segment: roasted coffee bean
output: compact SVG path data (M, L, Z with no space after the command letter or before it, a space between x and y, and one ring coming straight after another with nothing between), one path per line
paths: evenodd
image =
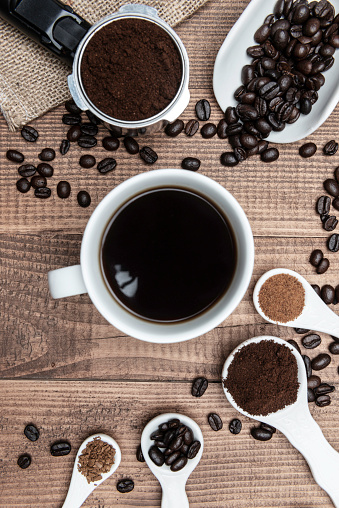
M331 399L329 395L327 394L323 395L321 395L317 397L315 401L316 405L320 407L324 407L330 405L331 403Z
M71 191L71 187L68 181L60 181L57 186L57 193L58 197L64 199L69 197Z
M26 454L20 455L17 461L18 466L22 469L25 469L29 467L31 463L31 459L30 455Z
M173 451L179 450L183 444L184 443L182 435L177 435L169 444L169 449Z
M333 287L331 285L325 284L321 289L321 297L323 301L327 304L329 304L333 303L335 295L335 291Z
M261 133L262 137L267 137L270 133L272 129L271 125L263 118L259 118L256 122L255 120L255 126L259 131Z
M85 154L80 157L79 162L80 166L86 169L88 169L92 167L96 164L96 160L95 157L89 154Z
M335 198L332 202L332 206L337 210L339 210L339 197Z
M35 189L46 187L47 183L47 181L45 177L40 175L37 175L32 177L31 182L32 187Z
M82 148L92 148L96 146L97 144L97 140L94 136L82 135L81 135L78 140L78 145Z
M50 197L51 195L51 189L47 187L42 187L40 188L36 188L34 193L35 195L35 197L42 199L46 199Z
M242 146L247 149L250 149L256 146L257 146L258 142L257 138L254 136L250 134L242 134L240 137L240 141Z
M201 445L200 441L194 441L190 446L188 451L187 454L187 458L189 459L193 459L198 453L201 447Z
M315 284L312 284L311 286L319 297L321 296L321 291L319 286Z
M117 490L121 493L127 493L131 492L134 488L134 481L131 479L121 479L123 480L119 480L116 485Z
M30 126L26 125L21 130L21 134L24 139L29 142L36 142L39 136L39 134L37 130Z
M326 179L323 184L324 186L324 188L328 193L329 194L334 197L338 197L339 195L339 184L336 180L332 179Z
M89 206L91 202L91 198L88 192L86 191L80 191L77 196L77 200L79 205L84 208L88 207Z
M117 164L115 159L113 158L106 158L104 159L98 163L97 168L100 174L105 174L115 169Z
M240 147L235 147L234 150L234 154L235 156L239 162L244 161L249 155L250 157L249 151L246 151L244 148Z
M6 156L9 161L17 163L22 163L24 160L24 155L20 152L19 151L10 149L6 152Z
M74 100L71 99L65 102L65 107L68 112L72 114L81 115L81 109L75 104Z
M150 437L151 440L160 440L164 438L164 432L162 430L158 429L152 433Z
M182 455L172 463L170 467L171 471L175 472L179 471L185 467L188 461L188 459L186 456Z
M333 354L335 355L339 354L339 343L337 342L332 342L329 346L329 351Z
M316 152L317 151L317 147L314 143L310 142L303 145L299 148L299 153L301 157L306 158L312 157Z
M220 139L226 139L227 137L227 123L225 119L221 119L218 124L217 127L217 134Z
M161 449L165 449L166 447L166 443L165 445L164 441L160 440L157 440L154 442L155 446L156 446Z
M274 148L269 148L267 149L261 153L260 157L262 161L266 163L273 162L278 159L279 155L279 153L278 149Z
M60 148L59 148L61 155L65 155L69 151L70 145L70 141L67 139L65 139L61 141Z
M331 203L331 199L327 196L322 196L318 199L316 207L317 212L321 215L323 214L327 214L329 212Z
M180 422L180 420L176 418L172 419L171 419L167 422L168 424L169 429L177 428L179 426Z
M330 156L335 155L338 150L338 143L334 140L332 140L325 144L324 148L323 146L323 151L324 155Z
M271 28L269 25L265 24L258 28L254 35L254 40L259 44L261 44L270 36L271 32Z
M67 134L67 138L69 142L74 142L78 141L81 136L82 136L82 132L80 126L78 125L74 125L68 130Z
M311 330L300 328L294 328L294 329L297 334L304 334L309 332Z
M28 178L20 178L16 183L17 190L22 193L27 193L29 190L31 186L31 184L29 180L26 179Z
M301 353L301 351L299 346L296 341L295 341L292 339L288 340L287 342L296 348L299 353L300 355Z
M153 164L157 161L158 157L158 156L155 151L151 148L147 146L146 146L142 148L139 153L140 156L146 164Z
M314 392L316 396L327 394L332 392L335 391L335 387L326 383L321 383L319 386L314 389Z
M241 134L243 130L243 126L240 122L238 123L234 123L227 126L226 131L226 132L229 137Z
M307 390L308 403L314 402L315 400L315 395L313 389L312 389L308 387Z
M225 119L228 125L230 125L238 122L238 116L236 112L236 108L234 107L228 107L225 112Z
M240 104L236 107L236 111L239 117L244 121L249 120L247 121L252 121L256 120L259 116L258 112L255 107L247 104Z
M181 451L176 451L174 452L173 452L169 455L167 455L165 460L165 464L170 466L170 465L178 459L181 455Z
M88 110L85 111L85 112L88 119L90 123L97 125L100 125L102 122L97 116L90 111ZM121 133L122 131L121 127L118 127L110 126L110 130L116 130L116 131ZM116 134L112 134L113 136Z
M323 252L319 249L315 249L311 254L310 258L310 262L313 266L317 267L323 258Z
M264 54L264 50L262 46L260 45L253 45L255 46L248 47L246 51L248 56L249 56L252 58L259 58L263 56Z
M272 433L269 431L265 429L263 429L259 427L253 427L251 430L251 434L254 439L262 441L267 441L272 438Z
M338 49L339 47L339 34L334 34L329 38L329 42L334 48Z
M264 152L268 147L268 142L264 140L260 140L262 141L259 141L257 147L258 145L258 153L260 154Z
M246 65L242 67L241 76L241 80L243 84L244 85L248 85L256 76L256 74L254 66L250 65Z
M244 93L246 93L246 87L243 85L242 85L236 89L234 93L234 97L239 103L241 100L241 98Z
M159 425L159 430L162 432L167 432L169 430L169 426L167 422L163 423Z
M159 467L160 467L164 464L165 460L165 455L159 449L159 448L154 445L149 449L149 456L154 463Z
M196 103L195 108L196 114L198 119L202 121L206 121L210 118L211 110L210 104L208 100L204 99L203 99L201 100L200 100Z
M191 157L187 157L182 161L181 165L182 169L190 170L192 171L196 171L199 169L201 162L199 159Z
M230 145L234 148L241 148L240 136L238 135L234 135L236 136L231 136L229 137L229 141Z
M208 417L208 421L212 430L217 431L221 430L223 426L223 423L219 415L215 413L210 413Z
M68 455L71 451L71 446L69 442L65 441L61 442L57 442L51 445L50 452L52 456L63 456Z
M201 134L203 138L208 139L214 137L217 132L217 128L215 124L211 123L207 123L205 124L204 124L200 131Z
M335 216L329 216L324 220L323 224L323 228L327 231L329 232L334 230L336 227L338 223L338 221Z
M54 149L50 148L46 148L42 150L38 156L41 161L46 161L48 162L54 160L56 154L55 153Z
M39 431L34 424L29 424L25 427L24 432L25 436L31 441L34 442L38 440L40 433L39 435Z
M66 125L77 125L81 123L81 116L78 114L64 114L62 118L62 122Z
M317 347L321 344L321 337L317 334L309 334L302 338L302 342L301 340L303 346L308 349L313 349Z
M274 81L270 81L264 85L258 90L260 97L261 97L267 100L272 100L280 92L280 88L278 84Z
M240 420L238 419L233 419L229 424L229 429L232 434L238 434L240 433L242 428L242 424Z
M52 177L54 172L54 170L52 166L47 163L43 162L37 166L37 170L40 175L45 177L46 178Z
M184 127L184 123L182 120L178 119L171 123L167 124L166 129L165 127L165 132L169 137L173 137L173 138L177 136L183 131Z
M81 127L81 130L82 134L86 135L95 136L98 132L98 126L92 123L82 123L80 127Z
M328 239L327 243L328 249L332 252L338 252L339 250L339 235L337 234L332 234Z
M143 455L141 445L139 445L136 452L136 457L139 462L145 462L145 459Z
M326 272L329 267L330 264L328 259L324 257L317 267L316 271L318 274L322 274Z
M312 370L311 359L306 355L302 355L302 358L304 362L306 371L307 378L311 376L312 374Z
M331 361L331 357L327 354L326 353L322 353L320 354L312 360L311 365L313 370L317 371L321 370L325 368L329 365Z
M231 167L236 166L239 162L234 153L235 152L225 152L221 155L220 160L221 164L225 166Z
M118 149L120 144L120 143L119 139L111 136L106 136L108 137L104 137L102 141L102 145L106 151L114 151ZM133 152L136 153L138 152Z
M321 382L321 380L319 376L313 375L307 379L307 386L313 390L319 386Z
M266 423L262 422L260 424L260 428L268 431L272 434L276 433L276 428Z
M18 173L19 171L20 176L25 177L29 177L33 176L36 172L36 167L31 164L24 164L18 168Z
M123 141L126 151L131 154L137 154L139 151L139 145L135 138L130 136L126 136Z
M188 121L185 127L185 134L190 137L195 135L199 128L199 122L196 120L192 119Z

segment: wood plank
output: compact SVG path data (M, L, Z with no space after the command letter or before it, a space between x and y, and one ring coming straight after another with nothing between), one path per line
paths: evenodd
M122 462L116 473L93 493L83 507L160 507L160 487L145 463L136 462L135 454L144 425L157 414L173 411L185 414L196 420L203 432L205 447L201 462L188 480L187 489L190 506L198 508L266 508L306 506L330 508L332 504L325 492L315 483L303 458L278 431L268 443L255 441L249 434L255 422L240 416L244 427L239 435L235 436L228 431L228 422L238 415L225 399L220 383L212 383L201 400L191 397L188 383L161 383L57 382L0 381L0 443L1 455L0 468L2 481L0 488L1 506L8 508L61 506L66 494L77 448L86 437L99 431L114 436L122 450ZM338 411L335 403L325 408L312 407L312 413L332 445L339 451L339 438L337 430ZM72 453L65 457L51 457L49 452L50 444L59 439L68 439L72 445ZM28 441L23 434L24 425L33 421L40 429L40 439L34 443ZM212 411L218 412L225 423L223 429L217 433L211 430L207 422L207 416ZM126 477L134 479L135 489L129 494L119 494L115 487L117 480ZM20 470L16 463L18 456L24 452L32 454L32 464L27 470Z
M0 235L0 276L2 281L0 307L1 320L0 325L0 376L8 378L27 377L70 379L139 379L143 380L192 379L197 375L203 374L214 380L218 379L224 359L233 348L242 341L254 335L267 334L282 335L290 338L295 335L291 329L264 324L262 318L256 313L251 298L255 282L265 271L275 267L289 267L304 275L309 283L327 284L338 285L339 254L328 253L332 264L326 274L319 276L308 262L309 253L315 248L325 248L322 239L279 239L255 238L256 255L254 272L250 286L242 302L230 317L215 330L199 338L178 344L166 345L145 343L128 337L107 323L95 308L86 294L62 300L53 300L49 295L47 281L47 270L78 263L79 259L80 236L49 232L39 235ZM331 376L336 378L334 361ZM329 341L327 337L324 347L326 351ZM338 313L338 306L331 307Z

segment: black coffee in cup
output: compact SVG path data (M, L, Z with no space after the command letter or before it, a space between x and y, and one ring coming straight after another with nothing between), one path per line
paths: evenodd
M233 231L227 219L214 204L202 196L184 188L155 188L133 197L116 212L109 222L103 237L101 249L101 265L106 284L120 304L136 315L143 319L162 322L175 322L191 318L208 309L223 296L231 284L237 264L237 251Z

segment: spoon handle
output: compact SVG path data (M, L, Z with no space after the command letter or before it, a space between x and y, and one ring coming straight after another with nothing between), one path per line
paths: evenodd
M313 476L318 485L326 491L331 498L335 507L339 508L339 454L326 440L319 426L312 417L309 411L308 407L299 408L289 417L282 418L277 426L285 435L294 447L299 450L306 460L309 466Z
M165 482L162 483L162 497L161 508L189 508L189 504L186 492L185 490L186 478L174 477L167 477Z

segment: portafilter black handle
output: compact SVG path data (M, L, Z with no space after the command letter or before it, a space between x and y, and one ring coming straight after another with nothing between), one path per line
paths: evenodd
M71 66L73 61L74 55L77 47L91 26L88 22L75 13L72 8L64 4L58 0L0 0L0 17L4 19L9 23L17 28L39 44L51 51L63 61Z

